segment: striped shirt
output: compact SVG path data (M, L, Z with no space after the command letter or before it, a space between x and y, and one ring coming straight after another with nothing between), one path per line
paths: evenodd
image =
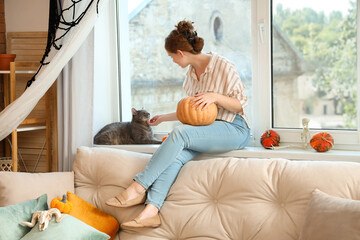
M186 74L186 77L183 86L187 95L192 97L199 93L210 92L215 92L230 97L236 98L241 102L242 109L239 113L245 120L248 126L249 126L246 109L248 104L247 97L245 93L245 87L240 78L234 64L227 59L218 55L218 54L210 52L211 58L204 72L200 76L199 81L197 78L194 67L190 66ZM218 106L218 112L217 119L223 120L228 122L232 122L236 116L237 112L232 112Z

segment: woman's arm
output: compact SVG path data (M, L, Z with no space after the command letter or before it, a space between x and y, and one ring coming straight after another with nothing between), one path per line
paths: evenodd
M167 121L173 121L177 120L176 112L174 112L172 113L164 114L155 116L149 120L148 119L148 124L151 126L156 126L161 123Z
M202 93L195 95L195 99L192 101L197 108L202 110L208 107L210 103L215 103L221 107L229 111L238 113L243 111L242 110L242 106L240 102L237 98L233 97L229 97L218 93L208 92L206 93Z

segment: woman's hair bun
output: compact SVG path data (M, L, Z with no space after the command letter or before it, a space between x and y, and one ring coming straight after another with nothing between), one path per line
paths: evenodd
M204 44L204 39L200 37L197 37L197 35L194 39L194 43L192 45L195 53L200 53L202 51Z
M174 54L178 50L190 52L194 54L200 54L204 45L204 41L201 37L197 36L197 32L196 32L192 21L186 19L179 22L171 32L165 40L165 49L170 52Z
M192 32L194 29L193 22L188 20L183 20L181 21L176 25L175 26L178 32L184 35L187 35L187 33Z

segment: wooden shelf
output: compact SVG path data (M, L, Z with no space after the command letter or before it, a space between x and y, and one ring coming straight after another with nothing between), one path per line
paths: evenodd
M15 72L17 74L34 74L38 71L32 71L34 70L30 71L23 71L20 70ZM0 70L0 74L10 74L10 70Z
M19 146L18 147L24 161L18 160L19 171L26 171L25 166L32 166L37 160L40 153L41 156L35 172L49 172L58 170L57 149L57 88L55 83L47 92L45 96L38 102L36 106L27 118L43 118L50 119L45 126L45 122L39 123L32 122L31 125L25 124L29 122L24 122L17 128ZM16 87L15 96L18 97L23 93L27 82L37 71L45 50L47 42L47 32L7 32L6 43L6 53L16 54L15 62L34 62L38 64L32 68L23 68L17 67L15 71L16 77ZM3 74L4 84L3 89L9 89L10 71L6 70L0 70L0 74ZM4 141L4 155L8 157L12 156L11 147L8 141ZM9 91L3 91L7 96L10 100ZM45 138L46 140L46 146L43 152L39 151L44 147ZM10 102L8 99L4 106L7 106ZM51 156L48 160L47 155Z

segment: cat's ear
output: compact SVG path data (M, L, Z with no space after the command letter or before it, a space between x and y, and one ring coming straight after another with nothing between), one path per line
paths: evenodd
M132 110L132 114L135 115L136 115L137 111L135 108L130 109Z

